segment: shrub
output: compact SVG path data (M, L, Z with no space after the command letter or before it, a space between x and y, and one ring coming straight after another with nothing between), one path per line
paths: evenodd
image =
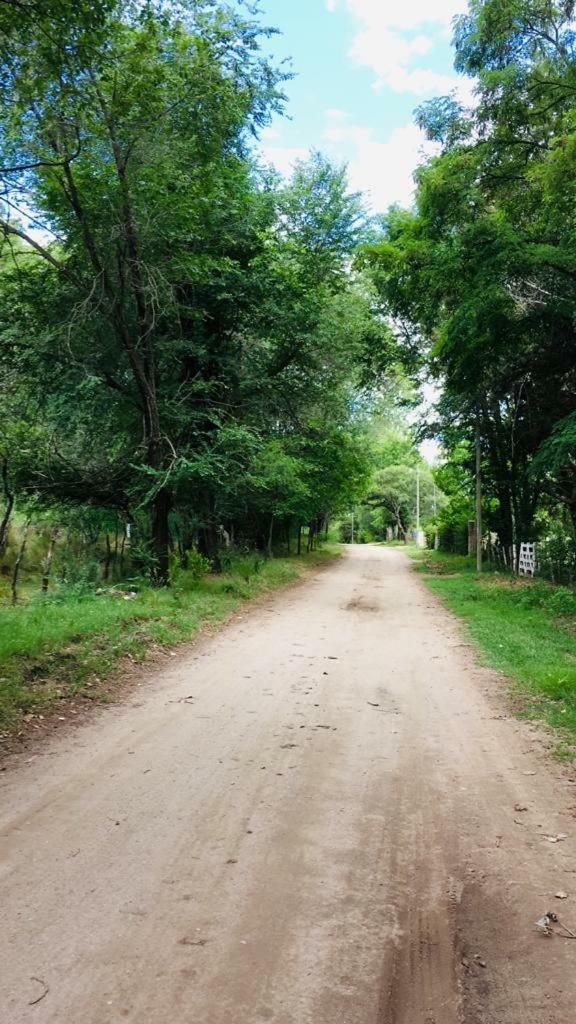
M193 549L188 552L186 573L189 578L196 581L211 572L212 567L210 560L202 555L197 551Z
M560 535L556 535L545 540L540 543L537 550L538 574L555 583L571 585L576 584L576 540Z

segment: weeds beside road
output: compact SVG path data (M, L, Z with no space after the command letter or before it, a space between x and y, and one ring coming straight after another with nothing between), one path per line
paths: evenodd
M155 589L140 580L96 592L65 587L46 598L36 593L16 607L0 604L0 734L16 731L34 716L53 710L68 698L80 695L95 700L107 699L106 681L123 658L142 662L151 650L170 647L194 639L201 627L223 621L245 601L295 581L305 573L307 567L321 564L337 556L337 549L328 547L299 558L278 558L267 561L251 556L234 559L224 574L198 577L181 571L171 589Z
M409 553L417 562L416 568L430 589L439 596L449 609L465 621L469 634L480 650L484 663L501 671L511 678L527 715L543 719L550 725L562 731L562 742L556 751L560 757L576 758L576 593L567 588L554 586L537 580L518 578L490 571L477 575L473 559L438 552L410 549Z

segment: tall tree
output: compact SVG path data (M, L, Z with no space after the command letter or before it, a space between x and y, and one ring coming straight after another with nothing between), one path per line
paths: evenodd
M471 439L480 422L486 467L486 485L497 500L491 508L490 524L507 548L534 536L537 505L550 477L537 472L535 456L560 419L574 411L576 395L574 316L576 309L576 251L574 247L574 37L570 4L536 0L472 0L469 13L458 21L455 35L457 68L477 78L478 104L468 111L446 97L425 105L418 113L419 122L442 146L442 153L419 168L415 212L392 211L387 220L384 240L366 254L379 287L398 321L407 326L409 358L418 350L444 385L440 428L445 438Z
M148 483L146 494L152 513L152 533L159 580L166 580L168 568L169 477L176 449L170 434L170 398L183 383L182 336L191 344L191 322L203 315L194 307L194 277L226 278L233 231L246 215L246 139L280 104L279 75L259 54L259 25L224 5L190 1L171 11L164 6L110 3L78 5L69 21L63 18L63 4L18 5L23 21L17 28L12 4L3 8L5 39L0 65L0 151L4 216L0 223L6 239L20 239L53 271L54 288L64 292L63 303L74 312L64 325L72 359L87 368L93 383L124 396L133 409L134 449ZM234 208L222 201L232 190L240 194ZM217 230L225 236L220 245L214 243Z

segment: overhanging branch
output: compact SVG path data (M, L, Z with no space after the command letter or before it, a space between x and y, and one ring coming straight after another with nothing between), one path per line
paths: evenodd
M0 230L6 237L13 236L20 238L33 248L42 258L70 280L77 286L81 286L81 282L73 275L65 264L58 260L44 247L37 242L34 238L5 220L0 219Z

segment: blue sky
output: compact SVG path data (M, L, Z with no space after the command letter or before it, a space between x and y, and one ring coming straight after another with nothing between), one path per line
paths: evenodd
M466 9L466 0L311 0L262 0L263 20L282 31L269 46L278 59L291 57L296 78L287 84L289 120L277 118L261 140L265 157L286 174L296 158L305 156L311 148L321 149L334 159L348 163L352 188L365 192L375 211L384 210L391 202L409 203L412 195L412 173L423 151L424 140L413 123L413 110L423 100L455 89L466 100L472 90L468 80L455 77L450 39L452 17Z

